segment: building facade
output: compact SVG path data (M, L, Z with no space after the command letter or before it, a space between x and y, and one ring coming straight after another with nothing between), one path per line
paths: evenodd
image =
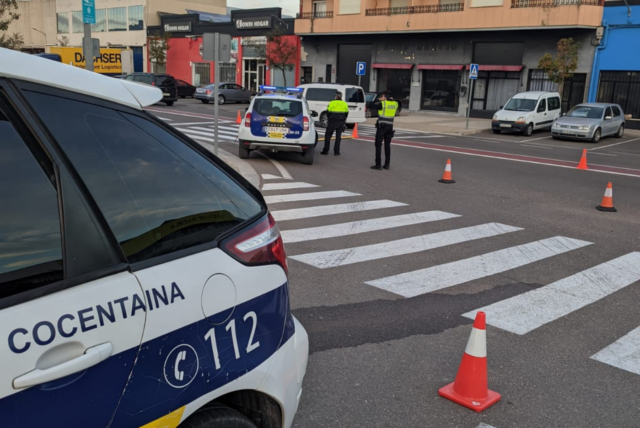
M280 7L248 10L232 10L227 22L204 22L199 15L194 14L165 16L161 17L161 25L148 28L149 36L172 33L163 70L177 78L198 86L206 85L214 81L214 62L204 61L202 55L203 44L202 37L203 33L215 33L228 34L232 36L231 62L220 64L220 81L233 82L250 90L257 91L260 85L281 85L296 86L300 80L300 40L294 33L294 19L282 19ZM265 45L269 49L267 36L277 28L284 42L295 49L295 58L284 72L271 66L259 45Z
M640 129L640 0L627 0L628 5L621 1L606 2L604 8L602 37L596 49L593 67L593 74L589 94L589 101L613 102L621 105L627 118L627 127L631 128Z
M356 84L355 63L361 61L367 62L367 73L362 80L364 91L379 92L389 89L404 106L413 111L423 110L440 111L464 115L470 98L472 117L489 117L515 93L530 90L557 90L557 85L551 82L543 71L538 69L538 61L546 52L555 56L557 40L569 37L580 43L579 62L575 75L566 81L563 96L563 109L583 101L587 95L595 49L593 42L597 27L601 25L602 6L599 0L439 0L377 0L329 0L325 1L303 0L301 11L296 22L296 33L302 37L302 75L314 81L327 81ZM470 63L480 63L480 74L472 92L469 84L468 67Z

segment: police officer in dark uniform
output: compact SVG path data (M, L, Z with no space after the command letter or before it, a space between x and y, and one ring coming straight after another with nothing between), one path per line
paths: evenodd
M390 170L390 146L391 140L395 132L393 128L394 121L398 108L398 102L394 101L389 92L385 92L381 96L372 106L378 109L378 120L376 124L377 129L375 139L375 164L370 169L379 170L383 169ZM385 148L385 162L383 167L381 163L381 152L383 140Z
M341 135L345 125L345 123L349 113L348 105L342 100L342 93L337 91L334 100L331 101L327 109L328 119L328 125L325 132L325 142L323 150L321 154L326 156L329 152L331 138L335 130L336 135L336 139L334 147L334 155L339 156L340 152Z

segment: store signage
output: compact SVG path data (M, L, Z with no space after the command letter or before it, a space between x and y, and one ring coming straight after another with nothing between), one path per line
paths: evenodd
M241 40L241 44L244 46L262 45L266 45L267 44L267 40L266 36L253 36L249 37L242 37Z
M99 53L95 52L94 65L94 72L106 74L122 74L122 57L120 49L116 49L100 48ZM86 65L82 47L51 47L50 52L60 55L62 63L68 64L80 68L85 69Z
M175 33L182 32L191 32L192 29L190 21L189 23L169 24L164 24L164 31L167 32Z
M263 29L271 29L271 21L268 17L266 18L252 18L236 19L235 24L236 29L240 30Z

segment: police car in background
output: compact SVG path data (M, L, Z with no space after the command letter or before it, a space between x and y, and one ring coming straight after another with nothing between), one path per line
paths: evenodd
M290 427L297 409L308 356L307 332L290 313L286 256L279 230L259 192L207 150L141 109L162 99L160 89L107 77L44 59L0 48L0 281L0 425L4 428L59 427L167 428Z
M300 153L302 162L309 165L313 164L314 156L314 150L318 141L318 135L316 131L313 118L319 115L315 112L310 110L306 101L302 96L303 89L271 86L260 86L260 92L252 101L246 111L244 119L240 125L238 133L239 147L239 157L244 159L248 158L252 150L261 150L275 152L293 152Z

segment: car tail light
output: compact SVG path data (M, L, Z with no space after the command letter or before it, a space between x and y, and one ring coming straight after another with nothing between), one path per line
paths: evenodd
M308 117L304 117L303 120L303 131L309 131L309 119Z
M251 122L251 113L249 112L247 112L245 116L244 125L245 127L250 128Z
M213 92L210 90L206 90L206 94L210 94Z
M152 86L156 86L155 81L152 81L151 84Z
M255 265L278 264L284 269L288 276L288 269L284 245L277 225L270 213L260 220L248 230L243 230L222 243L221 248L228 254L240 262L246 265Z

